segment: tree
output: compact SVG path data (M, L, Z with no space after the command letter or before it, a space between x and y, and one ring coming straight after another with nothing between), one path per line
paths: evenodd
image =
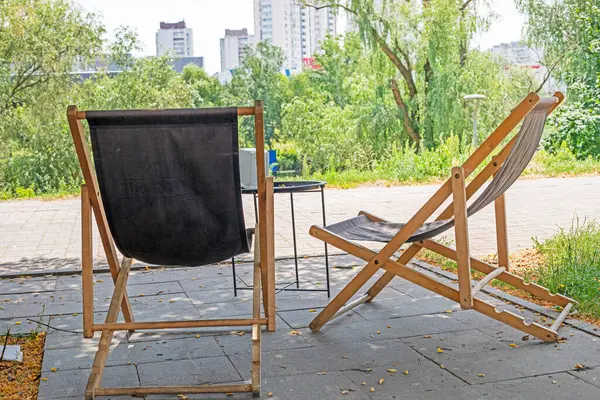
M383 52L395 68L395 74L389 78L389 85L402 120L405 131L414 142L418 143L424 138L428 144L433 144L435 132L447 122L447 118L455 104L455 92L454 81L468 54L468 46L474 33L483 21L478 15L473 0L426 0L388 1L378 2L371 0L349 0L343 1L329 0L323 5L315 5L308 1L303 4L316 8L331 7L342 9L351 14L365 42Z
M221 101L223 94L223 87L217 78L209 76L203 68L201 68L194 64L190 64L185 66L182 72L182 79L190 89L192 91L193 103L195 107L204 107L217 106L221 105Z
M70 72L76 64L83 65L95 59L101 49L101 35L105 32L94 14L84 12L67 0L0 0L0 116L16 106L26 104L35 92L50 86L54 88L66 87L71 78Z
M564 142L578 158L600 157L600 103L598 99L600 95L600 5L597 0L517 0L518 7L528 16L526 36L531 45L544 48L544 64L551 66L548 72L568 85L568 104L560 108L551 122L556 128L546 139L546 148L551 151L558 151Z
M284 60L284 56L281 49L265 41L257 43L256 49L247 48L247 54L240 67L235 70L232 80L226 87L224 103L230 105L238 105L256 100L263 100L265 109L265 139L267 146L271 147L273 142L276 138L281 126L281 111L285 81L285 77L280 73ZM247 121L242 126L242 132L248 145L255 141L253 129Z

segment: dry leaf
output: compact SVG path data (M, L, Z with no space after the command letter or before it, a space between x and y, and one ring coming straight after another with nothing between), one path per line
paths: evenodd
M431 335L426 335L422 337L428 339L432 337Z
M301 335L301 332L294 330L293 330L288 334L293 335Z
M380 334L381 334L381 332L379 330L375 333Z
M318 310L312 309L310 309L309 311L310 313L314 313Z
M366 385L366 382L362 382L361 385Z
M15 325L21 325L21 321L17 321L16 320Z
M519 346L515 343L510 343L509 346L513 348L518 348Z
M56 372L57 370L57 368L53 367L51 369L52 372Z
M440 368L443 369L445 369L445 365L441 364L440 363Z
M48 378L46 377L41 378L42 381L48 381Z
M444 350L442 348L438 347L437 349L437 353L444 353Z
M573 367L578 370L583 370L585 368L584 365L580 364L577 364Z
M478 377L485 377L485 374L479 373L481 374L477 374Z
M386 370L388 371L387 372L391 373L395 373L398 371L395 369L391 368Z
M409 375L409 371L407 370L405 370L404 373L405 375Z
M449 314L453 312L453 310L447 310L444 312Z
M387 328L391 328L391 325L387 325Z
M196 338L200 338L200 335L198 334L197 333Z
M97 279L96 283L97 282L101 283L104 281L101 279Z
M319 372L318 375L325 375L328 373L325 371L321 371L323 372Z
M346 395L348 392L349 391L343 390L341 391L341 395Z
M341 357L344 359L348 359L348 356L345 355Z
M379 386L380 385L384 383L384 379L382 377L378 382Z
M272 397L274 395L272 394L274 393L271 392L267 393L268 398L269 397Z
M375 392L375 391L374 387L372 387L368 390L371 392Z

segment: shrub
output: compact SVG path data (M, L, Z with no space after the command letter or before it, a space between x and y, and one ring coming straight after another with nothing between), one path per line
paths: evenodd
M540 270L539 283L549 288L551 292L560 293L579 301L578 310L583 314L600 317L600 224L594 220L580 220L575 218L569 231L562 229L553 237L542 242L534 240L535 246L546 258L547 267Z

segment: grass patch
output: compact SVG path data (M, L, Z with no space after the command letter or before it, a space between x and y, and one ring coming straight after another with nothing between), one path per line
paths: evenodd
M551 292L561 293L578 301L577 309L580 314L594 318L600 319L600 224L594 220L580 220L576 218L568 230L562 229L553 237L542 242L535 241L535 248L544 256L546 267L539 270L538 283L549 288Z

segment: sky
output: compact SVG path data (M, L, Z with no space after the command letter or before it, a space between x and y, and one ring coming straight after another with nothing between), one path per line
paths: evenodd
M112 38L112 34L117 27L124 25L136 28L144 50L138 55L155 55L155 35L161 21L170 22L185 20L188 28L192 28L194 36L194 56L204 56L205 70L210 73L218 72L220 68L220 39L224 34L225 29L235 29L248 28L249 34L254 32L253 0L88 0L76 0L86 10L98 13L108 32L108 38ZM512 0L493 0L492 10L499 16L493 23L489 31L477 37L474 44L481 49L487 49L499 43L516 41L520 39L524 19L517 11Z

